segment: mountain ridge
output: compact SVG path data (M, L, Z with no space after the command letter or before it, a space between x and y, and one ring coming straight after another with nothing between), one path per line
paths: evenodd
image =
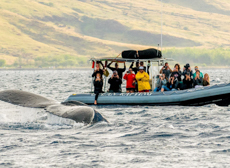
M140 0L132 1L96 0L33 0L13 0L9 2L5 0L0 1L0 24L2 28L0 31L1 42L0 40L0 58L5 59L9 65L16 61L26 64L34 64L37 57L49 57L71 55L76 63L76 65L80 65L90 57L109 56L117 56L122 50L129 49L143 49L151 47L156 47L160 43L161 25L161 12L162 10L163 32L163 49L175 47L180 48L188 47L197 48L208 48L212 49L218 47L228 48L230 40L230 33L228 21L230 17L229 5L226 0L215 0L211 1L207 0L196 0L196 3L180 0L163 0L162 5L160 0L146 0L144 3Z

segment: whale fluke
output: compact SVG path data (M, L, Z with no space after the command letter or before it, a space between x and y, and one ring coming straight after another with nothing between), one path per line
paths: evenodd
M94 116L94 112L93 108L84 106L65 106L61 104L57 105L52 105L45 108L46 111L55 115L65 118L69 118L75 120L77 122L91 123L93 120Z
M44 96L37 95L32 93L19 90L8 90L4 91L1 91L0 94L0 100L13 104L18 105L25 107L43 108L47 107L48 106L53 104L58 103L57 101L43 97Z
M98 112L99 111L94 110L95 113L94 114L93 124L94 123L101 121L109 122L108 121L108 120L102 116L103 115ZM86 106L90 107L88 105L82 102L76 101L72 100L74 101L62 102L63 105L72 106L76 106L77 105L82 106Z
M79 105L88 106L88 105L82 102L76 101L72 100L74 101L62 102L62 104L67 105Z
M18 90L7 90L5 91L1 91L0 94L0 100L13 104L18 105L25 107L40 108L45 108L46 111L53 114L64 118L68 118L73 120L77 122L83 122L88 124L93 123L99 122L100 121L104 121L108 122L101 114L92 108L80 102L70 103L60 103L54 100L46 98L42 96L34 94L29 92Z

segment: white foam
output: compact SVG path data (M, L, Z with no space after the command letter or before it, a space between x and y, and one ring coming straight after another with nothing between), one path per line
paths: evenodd
M15 123L24 125L29 123L33 123L42 124L45 128L49 129L72 128L80 128L85 125L82 123L76 123L74 120L62 118L51 114L46 112L42 109L38 108L30 108L12 105L7 103L3 102L0 101L0 105L4 107L5 108L0 109L0 123L3 124L13 124Z
M52 125L74 125L76 122L73 120L65 118L59 117L55 115L48 113L47 116L48 116L47 121L46 123Z
M49 113L47 114L47 118L45 126L48 129L73 129L71 128L77 129L82 128L84 125L84 123L77 123L73 120L65 118L60 117Z
M0 114L0 123L11 122L11 121L7 116L6 114Z
M25 107L22 111L20 107L19 111L20 109L19 113L20 111L20 120L19 122L23 123L30 122L34 122L38 120L38 118L39 120L41 115L40 111L43 111L40 109L26 108Z
M17 106L5 103L6 102L0 102L0 105L4 107L5 108L0 109L0 122L2 123L15 122L24 123L29 122L33 122L42 117L40 116L45 114L44 110L41 109L29 108Z
M217 79L214 81L219 82L221 81L220 78L215 78Z
M158 127L160 128L167 128L174 129L174 126L171 124L163 124Z

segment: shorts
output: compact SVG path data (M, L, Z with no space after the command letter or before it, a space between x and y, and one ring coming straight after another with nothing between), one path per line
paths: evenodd
M121 93L121 91L119 90L110 90L107 92L112 93Z
M126 88L127 91L135 91L135 88Z

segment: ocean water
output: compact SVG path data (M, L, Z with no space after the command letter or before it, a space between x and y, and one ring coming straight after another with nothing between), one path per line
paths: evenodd
M102 122L92 125L86 125L52 115L41 109L28 108L17 106L0 101L0 167L113 167L224 167L230 167L230 107L220 107L213 104L200 107L166 106L93 106L108 119L109 123ZM13 89L19 89L37 94L60 101L64 101L71 93L81 93L90 91L91 70L2 70L0 73L1 77L0 84L0 90ZM229 76L230 70L226 69L205 69L201 72L210 74L212 84L225 82L229 82Z

